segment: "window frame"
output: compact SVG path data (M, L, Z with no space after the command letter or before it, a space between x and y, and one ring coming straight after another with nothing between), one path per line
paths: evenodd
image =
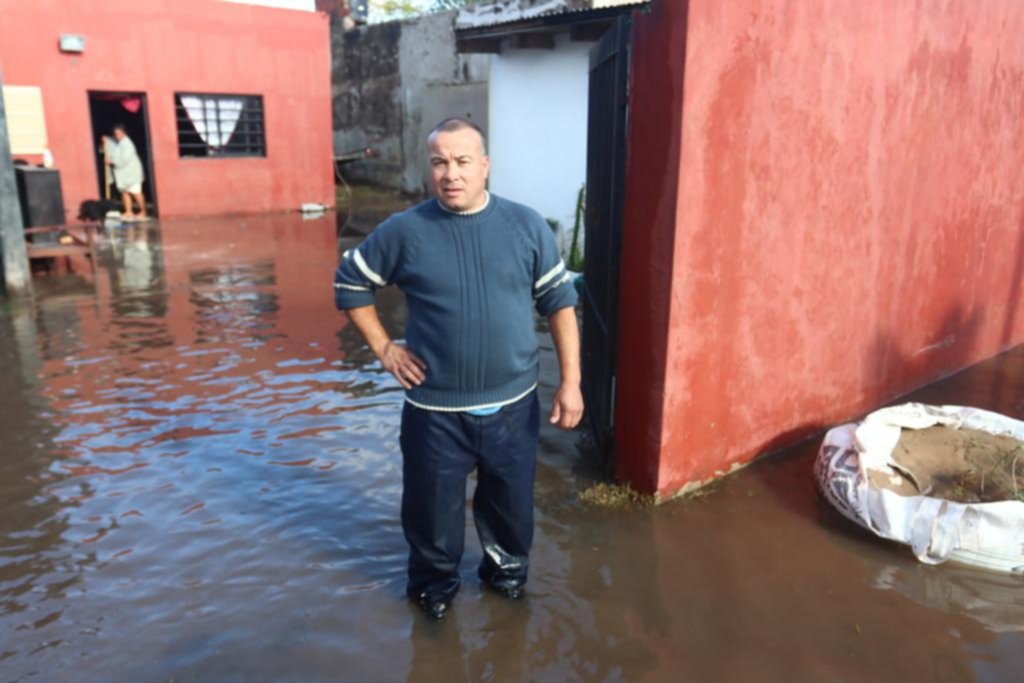
M266 113L263 95L219 92L175 91L173 95L177 138L178 159L268 158L266 132ZM198 133L182 101L183 97L213 98L217 100L226 99L242 99L246 102L235 128L228 140L228 144L218 148L213 147L199 138ZM238 144L242 149L232 148L231 142L240 131L241 126L247 140ZM193 134L199 141L193 141L182 138ZM188 153L187 150L205 150L205 153ZM219 121L220 108L218 103L217 113ZM254 108L253 103L259 105Z

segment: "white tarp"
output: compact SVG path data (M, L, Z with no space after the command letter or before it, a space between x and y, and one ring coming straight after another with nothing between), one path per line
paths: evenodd
M1024 440L1024 423L993 412L964 407L906 404L871 412L862 423L844 425L833 429L826 434L815 465L817 483L825 498L845 516L881 537L909 545L921 562L936 564L949 560L991 570L1024 576L1024 502L959 503L923 495L906 496L872 484L868 475L869 470L879 471L896 481L902 476L892 456L903 429L923 429L937 425L958 429L963 427Z

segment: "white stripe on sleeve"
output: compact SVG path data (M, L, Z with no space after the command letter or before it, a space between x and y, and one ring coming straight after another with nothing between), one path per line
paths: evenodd
M535 282L534 289L539 289L549 282L565 269L564 261L560 260L558 264L542 277Z
M379 287L383 287L387 284L383 278L369 267L363 258L359 250L357 249L353 251L354 261L357 267L368 280Z
M535 294L533 298L539 299L548 293L554 290L571 279L572 273L566 272L561 278L542 291Z

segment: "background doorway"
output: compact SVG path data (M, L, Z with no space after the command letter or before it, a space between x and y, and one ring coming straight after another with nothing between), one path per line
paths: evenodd
M119 123L124 125L128 136L134 143L145 171L145 180L143 184L143 193L147 202L147 213L154 216L158 215L156 186L153 170L146 97L145 93L90 91L88 95L93 137L91 141L97 173L98 200L109 198L120 201L120 194L113 185L113 180L104 167L102 146L100 140L102 135L112 135L113 126Z

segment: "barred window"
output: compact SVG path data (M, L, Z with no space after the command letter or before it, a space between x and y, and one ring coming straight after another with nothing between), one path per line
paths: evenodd
M243 95L179 94L175 95L179 157L215 157L266 156L264 128L263 101L261 96Z

